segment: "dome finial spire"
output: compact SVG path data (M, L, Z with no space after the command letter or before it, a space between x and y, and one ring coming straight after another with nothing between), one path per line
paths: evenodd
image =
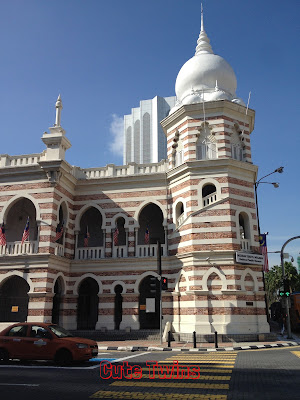
M62 108L63 108L61 99L61 95L59 94L55 105L56 109L56 115L55 122L54 126L60 127L61 125L61 112Z
M203 14L203 6L201 2L201 25L199 39L198 37L195 55L206 53L210 53L213 54L213 52L212 47L211 47L209 38L208 38L204 29Z

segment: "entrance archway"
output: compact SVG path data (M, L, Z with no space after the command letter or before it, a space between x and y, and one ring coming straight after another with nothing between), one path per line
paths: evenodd
M120 324L122 320L122 305L123 299L122 295L123 287L120 285L116 285L115 290L115 311L114 315L115 329L118 330L120 329Z
M59 277L56 281L55 283L54 290L53 304L52 313L52 323L57 324L59 324L60 320L60 313L61 305L63 290L63 282L61 277Z
M77 322L77 330L94 330L98 319L98 310L99 296L98 298L99 287L98 283L93 279L89 277L83 280L79 287L78 293L79 295L78 299Z
M0 322L24 322L27 320L28 312L28 305L29 299L28 292L30 288L28 284L25 279L18 276L12 276L6 280L0 288Z
M139 315L140 329L159 329L159 282L156 278L156 287L152 294L150 286L152 276L146 276L141 282L139 286Z

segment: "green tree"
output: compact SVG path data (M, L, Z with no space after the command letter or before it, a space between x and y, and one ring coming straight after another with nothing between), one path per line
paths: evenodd
M273 302L278 301L278 294L277 296L278 291L281 287L283 282L282 270L281 266L274 266L270 271L265 274L265 280L268 302L270 306ZM285 269L285 273L288 279L289 279L291 292L300 291L300 276L295 268L291 262L284 262Z

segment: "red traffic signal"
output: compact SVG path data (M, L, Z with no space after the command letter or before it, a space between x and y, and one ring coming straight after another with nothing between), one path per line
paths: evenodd
M168 290L168 278L164 277L162 277L162 290Z

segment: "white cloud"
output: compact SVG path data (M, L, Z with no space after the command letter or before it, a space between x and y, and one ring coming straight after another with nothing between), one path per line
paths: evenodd
M115 114L112 114L112 121L110 125L110 129L109 129L112 135L112 141L109 145L109 148L111 152L117 155L122 156L123 156L123 149L124 133L123 129L124 125L123 118Z

